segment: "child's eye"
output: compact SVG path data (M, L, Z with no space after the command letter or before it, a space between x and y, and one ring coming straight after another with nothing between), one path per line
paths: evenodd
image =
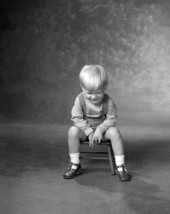
M93 95L93 93L89 92L86 93L89 95Z

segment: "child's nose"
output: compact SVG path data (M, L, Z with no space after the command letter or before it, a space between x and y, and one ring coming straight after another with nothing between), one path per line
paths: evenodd
M91 98L91 99L95 99L96 97L96 95L92 95Z

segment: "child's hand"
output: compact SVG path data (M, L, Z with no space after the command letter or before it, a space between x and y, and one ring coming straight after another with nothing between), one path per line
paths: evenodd
M92 141L94 132L91 132L88 137L89 139L89 145L92 149L94 145L93 139Z
M92 141L95 143L100 143L102 138L102 135L99 129L96 129L93 135Z

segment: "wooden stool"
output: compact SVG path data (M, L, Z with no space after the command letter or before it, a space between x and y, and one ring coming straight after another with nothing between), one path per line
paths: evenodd
M91 151L80 151L80 154L106 154L109 156L105 157L98 157L100 156L96 157L98 156L87 157L83 158L85 157L80 156L81 159L97 159L102 160L109 159L110 167L112 176L113 175L117 174L116 173L115 168L115 164L113 152L112 148L111 143L110 141L102 141L98 144L96 145L99 146L103 145L107 146L107 152L103 152ZM85 142L80 141L80 144L83 145L88 145L89 147L89 141L83 141Z

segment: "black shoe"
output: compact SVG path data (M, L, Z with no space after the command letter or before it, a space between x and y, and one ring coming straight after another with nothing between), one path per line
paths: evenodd
M83 172L82 167L81 169L81 164L78 164L70 163L69 166L63 176L64 179L70 179L74 178ZM72 167L73 165L77 166L77 169L73 169Z
M116 173L118 174L119 180L123 182L128 181L132 180L131 179L131 175L127 172L127 170L124 165L120 165L122 166L117 166L116 169ZM121 170L117 170L120 169L121 168Z

